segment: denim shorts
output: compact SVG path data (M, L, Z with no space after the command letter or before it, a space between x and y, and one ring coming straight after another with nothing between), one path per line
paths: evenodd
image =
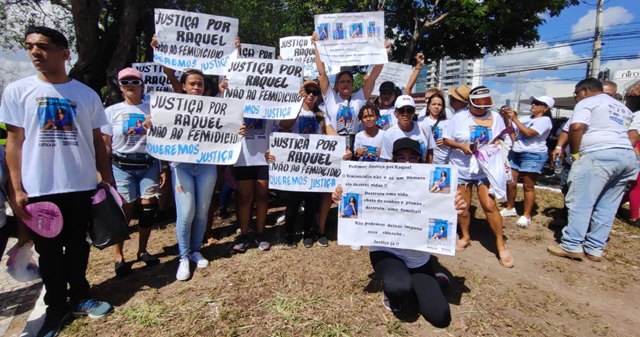
M465 185L469 184L474 185L481 185L483 184L489 186L490 184L489 180L486 176L485 178L477 179L468 179L458 178L458 184L461 185Z
M156 159L152 165L148 168L136 170L124 170L112 165L113 173L116 184L116 188L118 192L127 203L133 202L139 197L143 199L150 199L154 197L159 197L160 160Z
M548 158L548 153L544 152L515 152L511 151L509 154L509 160L511 168L516 170L520 172L535 173L541 173L542 169Z

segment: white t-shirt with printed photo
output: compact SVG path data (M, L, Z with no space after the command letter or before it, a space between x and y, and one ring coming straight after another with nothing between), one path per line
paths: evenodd
M618 101L603 93L595 96L585 98L576 104L573 114L568 122L569 125L576 123L581 123L586 124L585 131L580 146L579 152L582 156L586 153L613 148L621 148L632 149L627 133L634 117L632 112L624 105Z
M291 132L297 134L323 134L320 124L314 112L303 109L301 109L299 113L295 122L291 128Z
M468 110L456 113L448 124L444 138L449 139L461 144L477 141L479 147L489 143L499 134L505 129L504 121L497 112L490 111L490 115L493 120L492 126L488 127L481 126L476 123L472 114ZM485 178L486 174L480 169L477 173L473 174L469 172L471 156L464 153L459 149L452 148L449 164L457 166L460 178L468 180L476 180ZM489 113L482 118L488 119Z
M107 124L103 107L99 97L92 89L75 80L60 84L52 84L42 81L36 76L31 76L9 84L4 91L0 108L0 122L23 128L25 138L22 149L22 182L26 193L31 197L64 193L94 190L98 184L95 162L95 151L93 139L93 130Z
M548 152L546 141L552 129L552 122L550 118L546 116L541 116L537 118L533 118L530 114L519 119L519 120L525 127L530 128L538 132L538 134L532 137L527 137L520 133L515 123L511 122L516 131L516 140L513 146L513 151L520 153L528 152L531 153L544 153Z
M377 134L373 137L370 137L365 131L361 131L356 134L354 142L354 152L358 149L365 148L367 151L365 156L359 158L360 161L377 161L379 157L378 155L379 151L381 152L382 145L383 139L385 132L384 130L378 130Z
M104 134L112 137L112 152L124 154L137 153L147 153L146 148L147 139L146 130L143 126L146 118L150 113L150 109L149 104L142 103L137 105L130 105L125 102L121 102L105 109L106 117L109 124L102 126L100 131Z
M397 119L395 115L395 107L391 107L387 109L379 109L380 114L380 118L378 119L377 124L382 130L386 130L391 127L397 124Z
M450 119L442 120L439 123L435 120L427 116L422 116L418 122L425 135L427 134L427 125L434 140L443 138ZM434 148L433 164L448 164L449 161L450 149L451 148L443 144Z
M391 160L393 155L393 144L397 139L408 137L419 142L423 158L426 159L427 149L435 149L435 141L431 134L430 126L425 134L415 120L412 124L413 127L411 131L407 132L400 129L399 125L394 126L385 131L380 158L384 160ZM427 137L427 134L432 136Z
M265 157L265 154L269 147L269 137L274 124L274 120L245 118L244 120L246 129L246 134L242 142L241 152L237 162L233 165L237 167L269 165L268 164Z
M362 89L351 96L351 99L342 99L339 94L330 87L327 91L326 95L323 96L326 109L325 114L326 124L331 125L338 134L343 135L354 135L359 131L360 125L358 118L359 111L366 102L363 91Z

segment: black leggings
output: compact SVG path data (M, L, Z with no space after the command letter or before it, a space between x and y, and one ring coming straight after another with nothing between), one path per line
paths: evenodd
M417 300L420 314L430 323L435 327L442 328L449 326L451 319L450 308L447 300L442 292L435 276L435 272L433 263L431 258L426 264L416 268L408 268L404 261L389 252L381 251L375 251L370 253L370 260L377 276L381 280L384 293L392 303L405 303L414 299Z

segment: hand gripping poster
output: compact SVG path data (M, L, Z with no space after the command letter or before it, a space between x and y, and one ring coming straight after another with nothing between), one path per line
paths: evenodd
M341 183L343 190L342 198L338 203L338 244L345 245L377 246L415 250L447 255L455 255L457 216L454 201L458 177L457 167L446 165L397 163L367 162L349 162L342 162Z

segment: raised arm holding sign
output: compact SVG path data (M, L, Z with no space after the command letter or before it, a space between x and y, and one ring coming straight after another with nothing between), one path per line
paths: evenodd
M154 51L154 61L176 70L197 69L206 74L223 75L230 59L231 54L235 51L234 40L238 34L238 19L232 18L175 10L155 8L155 26L158 45Z

